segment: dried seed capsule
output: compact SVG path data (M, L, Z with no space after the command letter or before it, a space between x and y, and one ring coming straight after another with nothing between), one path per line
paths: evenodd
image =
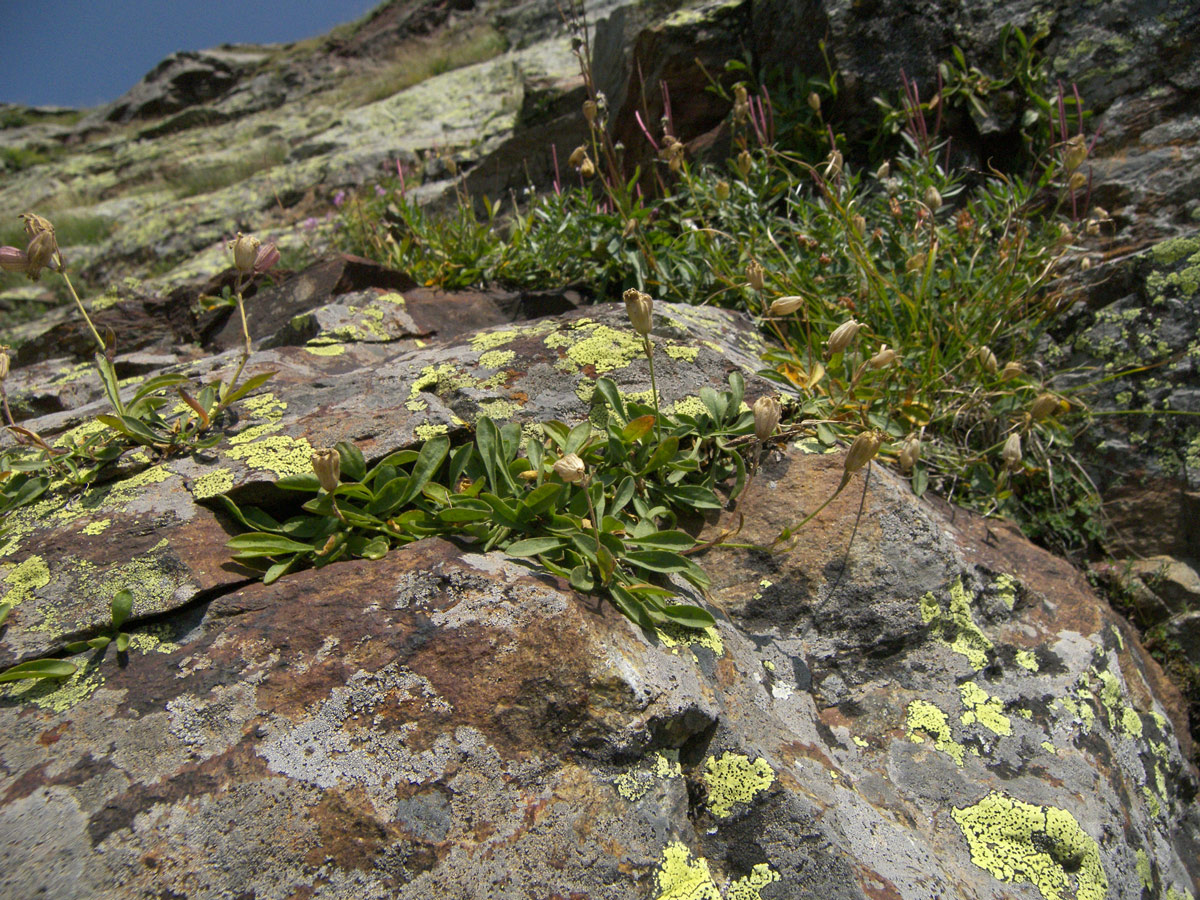
M899 455L899 464L902 471L907 472L913 468L920 457L921 447L921 441L917 435L913 434L906 438L901 448Z
M876 456L885 438L881 433L874 431L866 431L858 435L851 445L844 462L843 484L855 472L862 468Z
M1037 397L1032 405L1030 412L1034 421L1040 421L1054 416L1061 409L1061 401L1059 397L1051 393L1043 393Z
M1020 434L1014 431L1006 440L1002 450L1001 456L1007 469L1014 470L1020 467L1022 459L1022 450Z
M650 335L652 328L652 315L653 299L648 295L632 288L624 292L623 297L629 318L635 331L644 336Z
M831 356L843 351L853 342L862 326L860 322L852 318L837 327L827 340L827 352Z
M336 449L328 448L315 450L311 456L311 464L321 486L325 491L330 492L337 488L340 481L340 455Z
M235 238L227 244L233 251L235 268L242 274L249 274L253 272L261 244L257 238L243 234L239 232Z
M569 484L579 484L586 478L586 467L583 461L577 454L572 453L564 456L554 463L553 470L563 481Z
M801 296L785 296L772 301L769 311L771 315L776 316L790 315L799 309L805 302L805 298Z
M759 441L765 441L772 436L779 423L782 411L780 403L775 397L764 395L756 400L753 407L755 431L755 435Z

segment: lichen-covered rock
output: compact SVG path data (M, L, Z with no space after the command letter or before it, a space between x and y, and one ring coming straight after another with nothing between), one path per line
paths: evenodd
M835 500L793 551L774 554L727 548L705 561L717 582L710 601L720 621L706 632L644 634L613 610L520 563L434 539L410 545L378 561L347 562L238 590L156 621L156 631L136 637L127 663L96 653L67 685L6 688L0 703L0 895L123 898L160 896L479 897L695 898L1009 896L1049 900L1191 896L1197 875L1196 784L1176 742L1160 674L1065 564L960 510L954 520L914 500L902 482L874 473L854 538L858 496ZM842 460L793 450L768 462L735 512L745 518L741 541L766 538L837 486Z

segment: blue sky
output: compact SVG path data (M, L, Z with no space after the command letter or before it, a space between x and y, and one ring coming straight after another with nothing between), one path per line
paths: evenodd
M93 106L113 100L129 89L162 58L176 50L199 50L227 42L258 43L295 41L321 34L340 23L354 20L380 4L381 0L0 0L0 101L36 105Z

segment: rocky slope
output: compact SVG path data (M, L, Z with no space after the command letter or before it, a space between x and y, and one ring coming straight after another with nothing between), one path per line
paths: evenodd
M237 413L212 451L163 460L133 454L83 493L56 489L10 516L0 540L0 599L15 606L0 632L0 666L64 651L69 642L108 633L112 592L127 586L135 595L129 654L89 650L67 682L0 686L0 897L547 897L572 898L993 897L1183 899L1200 888L1200 834L1187 704L1131 630L1071 568L1000 524L924 500L877 466L825 510L787 554L725 547L696 557L715 582L704 602L718 623L703 633L641 632L607 605L497 553L437 539L261 584L224 546L238 527L214 495L278 504L277 477L308 470L311 449L345 439L373 460L442 432L463 440L480 414L523 423L587 418L599 374L630 394L646 391L648 371L617 307L581 308L573 293L436 292L364 261L326 253L336 196L400 162L422 178L421 195L437 203L453 169L491 196L550 178L549 145L572 146L581 130L579 73L553 4L396 3L322 40L286 47L230 47L169 58L118 102L79 115L6 109L0 216L32 209L57 218L73 271L115 289L95 317L120 335L116 367L127 388L164 370L202 378L236 365L241 333L228 311L199 304L233 282L223 241L240 229L278 240L297 275L259 292L248 310L254 349L247 372L277 372ZM986 65L1003 21L1046 27L1045 50L1062 79L1078 82L1096 111L1095 191L1114 219L1093 244L1091 280L1046 359L1060 366L1154 356L1158 368L1112 385L1103 403L1199 412L1194 218L1199 17L1188 2L971 6L925 2L901 13L856 4L729 1L691 6L621 5L592 9L597 71L625 130L643 82L667 81L696 149L719 146L725 109L700 91L696 57L712 72L748 48L759 66L795 59L823 68L809 43L824 34L852 105L894 89L896 68L925 80L953 42ZM1196 431L1183 416L1097 425L1093 459L1127 558L1137 557L1140 624L1187 688L1200 655ZM56 440L105 408L84 326L65 307L22 328L7 394L24 425ZM713 309L657 307L654 335L665 402L682 410L737 369L757 397L760 340L747 319ZM835 491L843 456L783 441L734 508L691 524L709 538L739 523L744 543L764 543ZM962 123L963 151L985 157L1005 123ZM3 287L4 304L36 304L49 279Z

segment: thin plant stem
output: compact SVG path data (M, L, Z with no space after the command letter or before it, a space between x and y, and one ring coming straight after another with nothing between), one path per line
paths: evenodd
M100 352L104 353L107 348L89 316L71 281L65 271L60 271L59 273L65 281L74 301L82 315L98 346Z
M657 442L661 444L661 428L660 424L661 414L654 367L652 347L648 336L643 335L644 349L648 360L650 377L652 389L652 395L655 411L655 433Z

